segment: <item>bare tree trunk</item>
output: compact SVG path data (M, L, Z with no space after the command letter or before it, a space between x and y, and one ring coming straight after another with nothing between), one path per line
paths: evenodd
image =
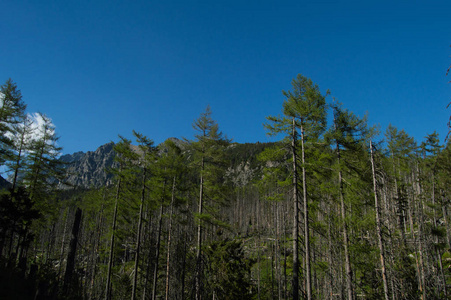
M185 286L186 262L187 244L187 233L185 230L184 239L184 253L185 255L183 256L182 265L181 284L181 300L184 300L185 298Z
M301 125L301 144L302 158L303 194L303 207L304 217L305 253L305 270L306 294L307 300L312 300L311 281L311 277L310 254L309 224L308 205L307 193L306 184L306 180L305 159L304 136L304 129Z
M58 274L60 275L62 272L63 263L64 257L63 259L65 247L65 241L68 222L69 218L68 219L69 211L70 211L69 208L67 208L65 214L64 213L65 220L64 224L63 235L61 243L60 258L60 262Z
M412 213L414 208L412 207L414 200L414 194L412 191L412 198L409 202L408 212L409 216L410 232L412 236L415 251L414 253L416 266L418 285L418 289L421 294L423 293L423 283L422 279L421 272L420 264L417 252L417 247L418 245L414 228L414 225Z
M416 183L416 190L419 201L418 206L418 210L417 214L419 215L418 226L419 224L418 243L419 261L421 270L420 275L423 289L422 292L422 299L425 300L427 299L426 273L427 266L424 257L423 245L424 239L423 233L424 215L424 204L421 193L422 193L421 189L420 178L420 171L417 162L416 167L416 176L417 174Z
M299 223L299 211L298 202L299 204L298 195L298 183L297 166L296 143L296 137L295 120L293 117L292 122L292 157L293 179L292 183L293 187L293 237L293 275L292 284L293 292L292 290L293 300L299 300L299 260L298 256L299 250L298 251ZM302 147L302 151L304 150ZM303 173L304 175L304 168Z
M80 225L82 212L80 208L77 208L75 215L74 223L72 229L72 236L69 247L69 251L67 259L66 269L64 278L64 282L63 289L64 293L67 293L71 284L73 273L75 266L75 258L78 240L78 236Z
M88 291L88 300L89 300L95 297L93 297L93 292L94 284L97 268L97 255L99 250L99 246L102 234L103 213L104 205L105 204L102 203L98 218L97 225L97 229L96 231L97 235L94 239L95 241L93 247L93 253L91 277L90 281L90 285ZM105 189L104 191L103 198L103 202L105 201Z
M174 175L173 179L172 192L171 200L169 217L168 234L167 249L166 270L166 287L165 300L169 300L170 272L170 251L171 241L172 225L173 209L175 198L176 177Z
M136 250L135 259L134 272L132 288L132 295L131 299L134 300L136 299L136 290L137 286L138 270L139 260L141 241L142 222L143 218L143 209L145 197L147 168L143 168L143 174L141 192L141 199L139 215L136 244Z
M451 235L450 233L448 221L447 206L443 200L442 204L443 203L442 207L443 217L446 233L447 244L450 249L451 247Z
M149 252L147 260L146 272L143 289L142 295L142 299L144 300L147 299L147 288L149 280L149 276L151 267L151 260L150 249ZM152 219L151 221L152 216L150 212L147 212L148 216L148 224L146 232L145 231L145 236L146 236L150 237L151 235Z
M352 279L353 275L351 267L349 252L348 247L349 243L346 216L346 209L344 201L343 181L342 176L341 164L341 160L340 149L337 141L337 154L339 169L338 175L339 185L339 191L341 211L341 216L343 224L342 232L343 236L343 241L345 260L346 284L346 288L347 292L348 300L352 300L354 298L353 294Z
M195 290L195 300L201 300L201 283L202 263L201 258L202 236L202 222L200 219L197 230L197 244L196 263L196 267ZM198 212L200 218L203 211L203 190L204 184L203 179L204 163L204 159L203 157L201 163L200 186Z
M373 185L373 189L375 201L376 221L376 230L378 240L378 244L380 252L380 256L382 276L383 282L384 292L384 296L385 300L389 300L389 294L387 280L385 265L384 250L382 239L382 235L380 215L380 210L377 192L377 186L376 179L375 166L373 150L372 142L370 140L370 145L371 163L372 167Z
M257 298L258 300L262 299L260 297L261 290L260 285L260 270L261 266L260 261L260 246L261 242L260 237L260 223L259 225L260 217L260 209L258 204L259 202L257 201L256 207L257 213L256 221L257 227L257 238L256 242L257 258ZM258 246L257 244L258 241Z
M114 248L115 234L116 226L119 196L121 185L121 179L119 178L116 192L115 203L114 211L113 216L112 233L110 243L110 250L108 262L108 267L107 278L106 287L105 300L109 300L111 297L111 277L113 262Z
M437 236L436 235L434 239L436 244L435 247L436 252L437 260L439 267L440 275L443 286L444 298L447 299L447 292L446 281L443 270L442 258L439 249L437 245L439 241ZM436 229L437 223L436 211L435 206L435 175L433 172L432 177L432 195L433 215L433 224ZM440 284L438 284L438 287L440 287Z
M22 157L22 153L24 149L25 145L25 137L27 124L25 122L24 124L23 132L21 132L21 139L17 157L15 166L14 170L14 174L13 178L12 187L11 189L14 193L16 187L20 164ZM27 122L26 120L24 121Z
M282 285L281 278L280 257L280 230L279 226L280 226L279 214L280 206L278 202L276 202L275 205L275 213L276 231L275 252L276 272L277 279L278 293L278 299L281 300L282 298Z
M158 273L159 261L160 246L161 236L162 223L163 213L163 201L161 204L160 211L159 222L157 234L157 241L155 259L154 274L153 283L152 300L156 300L157 284Z

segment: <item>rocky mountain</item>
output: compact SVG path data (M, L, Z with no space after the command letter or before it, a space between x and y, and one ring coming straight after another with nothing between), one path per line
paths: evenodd
M100 146L96 151L89 151L85 153L80 151L72 154L67 154L60 157L60 160L66 164L66 169L67 173L65 181L70 184L69 187L72 186L80 188L96 188L113 184L114 182L113 175L108 170L114 166L114 161L115 153L113 148L115 143L111 142ZM178 146L183 148L187 143L176 138L168 138ZM62 189L67 189L68 185L61 184L58 186ZM138 146L133 146L138 153L139 151Z
M76 187L86 188L99 187L112 184L113 182L113 176L107 170L113 166L115 154L113 147L115 143L111 142L101 146L96 151L78 152L61 156L60 160L67 164L66 168L67 172L66 182Z
M114 161L115 153L113 147L115 143L111 142L101 146L96 151L80 152L64 155L60 158L66 165L67 174L66 181L73 186L81 188L96 188L108 185L114 184L113 175L107 171L114 166ZM242 144L234 143L229 146L225 152L226 158L230 164L226 172L226 179L236 185L248 184L258 173L257 155L267 147L271 145L270 143L248 143ZM187 142L176 138L169 139L182 149L187 149ZM60 188L67 189L66 185L60 185ZM135 150L139 152L138 147Z

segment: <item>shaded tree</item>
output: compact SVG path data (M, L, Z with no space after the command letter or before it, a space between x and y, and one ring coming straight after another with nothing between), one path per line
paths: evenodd
M20 122L25 113L26 105L23 101L21 92L15 83L9 78L0 88L0 166L10 159L9 158L12 145L11 136L14 135L12 126Z

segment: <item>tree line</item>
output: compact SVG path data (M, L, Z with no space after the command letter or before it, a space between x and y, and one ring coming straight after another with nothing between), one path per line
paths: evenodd
M157 147L149 137L134 131L132 140L120 136L114 147L116 155L114 166L108 171L114 174L115 184L98 188L85 189L65 183L65 165L58 159L61 149L51 119L40 113L39 127L32 122L16 84L10 80L1 86L0 128L1 134L0 163L11 184L0 192L0 298L47 299L443 299L450 298L451 238L449 213L451 169L451 145L440 143L438 133L430 133L420 144L404 131L389 125L380 140L378 129L367 124L366 118L355 115L335 99L327 103L329 92L325 93L309 78L299 75L292 82L292 89L283 93L282 114L267 117L264 128L278 140L274 143L236 144L223 135L208 106L193 123L194 139L181 142L168 140Z

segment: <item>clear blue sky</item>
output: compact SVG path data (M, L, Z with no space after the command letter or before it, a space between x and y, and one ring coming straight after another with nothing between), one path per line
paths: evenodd
M266 116L280 114L284 98L281 91L291 89L291 80L299 73L308 77L359 116L368 112L370 124L380 124L382 131L391 123L419 140L436 130L443 139L447 132L446 124L451 111L445 107L451 99L451 75L445 76L446 70L451 63L451 1L153 1L56 1L38 1L6 0L0 6L0 80L2 84L10 77L18 84L30 112L41 111L53 119L64 153L93 150L105 143L118 140L118 133L130 138L133 128L159 143L170 137L192 138L194 132L191 125L209 103L222 131L236 142L269 141L262 126Z

